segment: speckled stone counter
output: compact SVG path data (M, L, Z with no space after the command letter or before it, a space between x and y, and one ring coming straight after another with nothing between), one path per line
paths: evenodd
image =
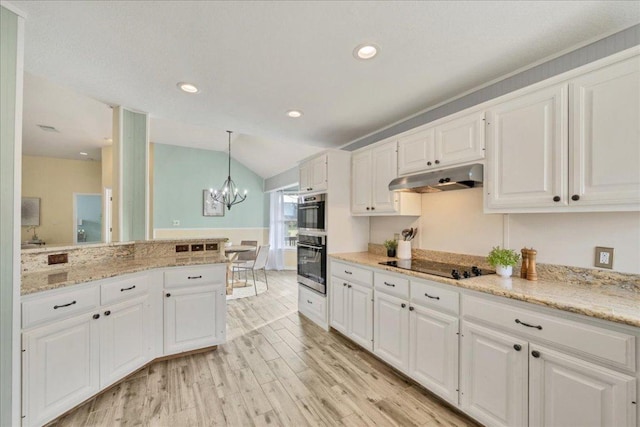
M46 247L22 251L21 295L26 295L106 278L158 268L223 263L228 263L224 250L224 244L228 238L205 238L203 239L179 239L155 240L118 243L74 246ZM48 265L48 255L67 253L68 261L62 264ZM177 252L177 245L182 245L185 252Z
M455 286L518 300L633 326L640 327L640 276L611 272L607 272L607 280L603 279L596 273L590 275L577 271L582 269L566 267L567 280L561 279L563 268L559 267L555 269L556 277L534 281L529 281L515 277L505 279L497 275L489 275L460 280L450 279L378 264L386 261L395 260L382 255L370 252L331 254L331 258L434 281ZM576 277L587 277L589 280L579 281Z
M21 294L26 295L34 293L117 276L158 268L223 263L227 263L227 258L219 255L209 256L191 256L180 256L139 259L118 259L99 263L52 270L45 270L22 274Z

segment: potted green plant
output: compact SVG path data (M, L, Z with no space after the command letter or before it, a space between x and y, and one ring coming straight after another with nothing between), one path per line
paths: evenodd
M513 268L518 262L521 256L513 250L504 248L497 247L492 247L492 249L487 257L487 262L492 266L496 268L496 273L503 277L510 277L512 274Z
M390 257L395 257L396 255L396 251L398 244L397 240L385 240L383 244L387 250L387 256Z

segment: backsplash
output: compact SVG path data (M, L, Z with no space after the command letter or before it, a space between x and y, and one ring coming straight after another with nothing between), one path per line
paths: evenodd
M536 269L539 280L560 281L567 283L583 285L587 282L593 286L613 286L640 293L640 274L622 273L614 271L548 264L536 263ZM479 256L421 249L412 249L412 257L440 262L455 263L466 265L475 265L483 269L494 269L486 261L485 257ZM369 243L368 251L373 254L385 256L387 251L382 244ZM520 264L514 267L513 277L520 277Z

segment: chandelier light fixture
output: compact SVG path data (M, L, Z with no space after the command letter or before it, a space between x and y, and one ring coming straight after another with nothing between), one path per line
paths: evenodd
M226 131L228 134L228 176L221 187L220 191L212 189L209 190L213 201L224 204L230 211L232 206L245 201L247 194L247 190L245 189L242 195L239 194L237 186L231 178L230 165L231 167L231 137L232 131Z

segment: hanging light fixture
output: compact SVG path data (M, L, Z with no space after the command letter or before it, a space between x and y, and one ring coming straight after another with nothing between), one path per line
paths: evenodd
M231 162L231 137L232 131L227 131L228 135L228 145L229 149L228 160L228 176L221 187L220 191L211 189L209 191L214 202L222 203L230 210L232 206L245 201L247 194L247 190L245 189L242 195L239 194L237 186L231 178L230 168Z

